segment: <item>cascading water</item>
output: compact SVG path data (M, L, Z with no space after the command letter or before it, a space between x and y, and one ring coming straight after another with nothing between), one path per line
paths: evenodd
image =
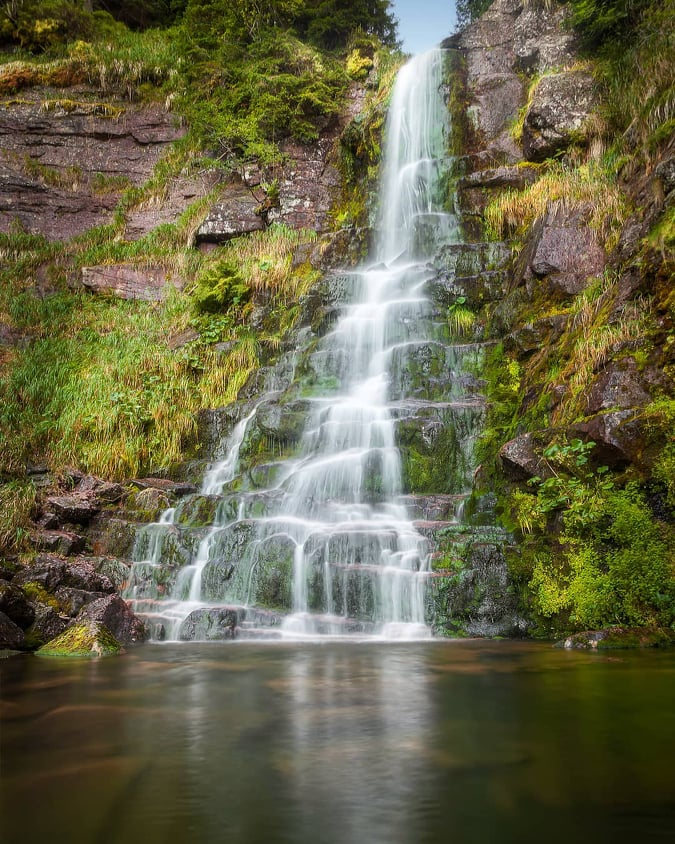
M147 614L159 638L219 638L276 623L275 635L299 636L365 634L387 637L414 637L431 635L425 620L425 590L430 577L430 541L417 528L406 510L395 424L406 414L425 405L425 393L410 396L399 370L407 360L432 355L450 367L457 355L443 340L433 307L422 291L429 276L428 262L439 245L455 239L456 220L443 209L443 181L448 116L442 93L443 51L434 49L410 61L399 73L392 97L387 126L379 221L372 263L341 275L353 292L332 329L308 348L308 366L323 389L304 399L308 418L295 455L277 463L265 476L268 484L252 483L240 473L239 456L259 407L279 398L265 394L231 434L225 460L209 469L199 501L187 500L138 535L133 574L127 595L134 600L136 612ZM206 499L215 507L215 515L208 529L195 530L194 508ZM163 582L157 570L167 572Z

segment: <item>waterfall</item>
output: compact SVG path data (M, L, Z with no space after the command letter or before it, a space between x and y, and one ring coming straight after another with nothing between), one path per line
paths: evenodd
M400 419L425 407L425 396L409 396L408 384L398 371L413 355L429 356L437 346L444 362L452 349L438 339L444 329L424 291L430 260L440 245L456 241L456 219L444 209L442 176L446 161L448 112L442 95L443 51L436 49L414 58L399 72L392 96L386 128L378 223L370 261L341 275L353 292L330 331L308 345L305 358L318 386L304 399L307 421L295 452L267 469L266 484L250 481L239 465L261 405L276 403L280 414L286 406L275 390L245 412L230 438L225 461L209 468L198 503L216 508L209 527L197 528L194 519L195 501L180 502L172 516L148 528L135 552L137 562L127 594L154 625L159 638L225 638L268 626L275 636L297 637L358 634L392 638L429 636L431 631L425 619L425 595L430 576L431 541L417 528L406 507L396 426ZM147 585L153 570L166 564L176 544L181 550L161 589ZM297 387L289 385L286 396L297 395Z

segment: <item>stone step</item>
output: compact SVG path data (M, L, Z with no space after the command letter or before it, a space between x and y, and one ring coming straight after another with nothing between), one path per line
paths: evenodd
M278 629L273 629L266 627L246 627L240 625L234 628L233 634L233 638L239 640L280 640L283 636L282 631Z

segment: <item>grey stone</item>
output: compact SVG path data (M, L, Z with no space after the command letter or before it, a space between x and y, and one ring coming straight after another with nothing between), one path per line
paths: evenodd
M525 116L522 138L524 156L531 161L541 161L567 148L572 142L581 138L585 124L598 102L597 86L592 76L584 71L566 71L542 77L537 85Z

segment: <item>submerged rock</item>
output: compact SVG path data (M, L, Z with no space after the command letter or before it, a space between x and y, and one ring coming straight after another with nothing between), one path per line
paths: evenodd
M628 628L616 626L596 631L586 631L574 634L557 643L556 647L571 649L598 650L643 648L668 646L675 643L675 636L672 632L658 628Z
M37 655L56 657L96 657L114 655L124 652L121 644L104 624L93 621L80 622L70 627L61 634L36 651Z

